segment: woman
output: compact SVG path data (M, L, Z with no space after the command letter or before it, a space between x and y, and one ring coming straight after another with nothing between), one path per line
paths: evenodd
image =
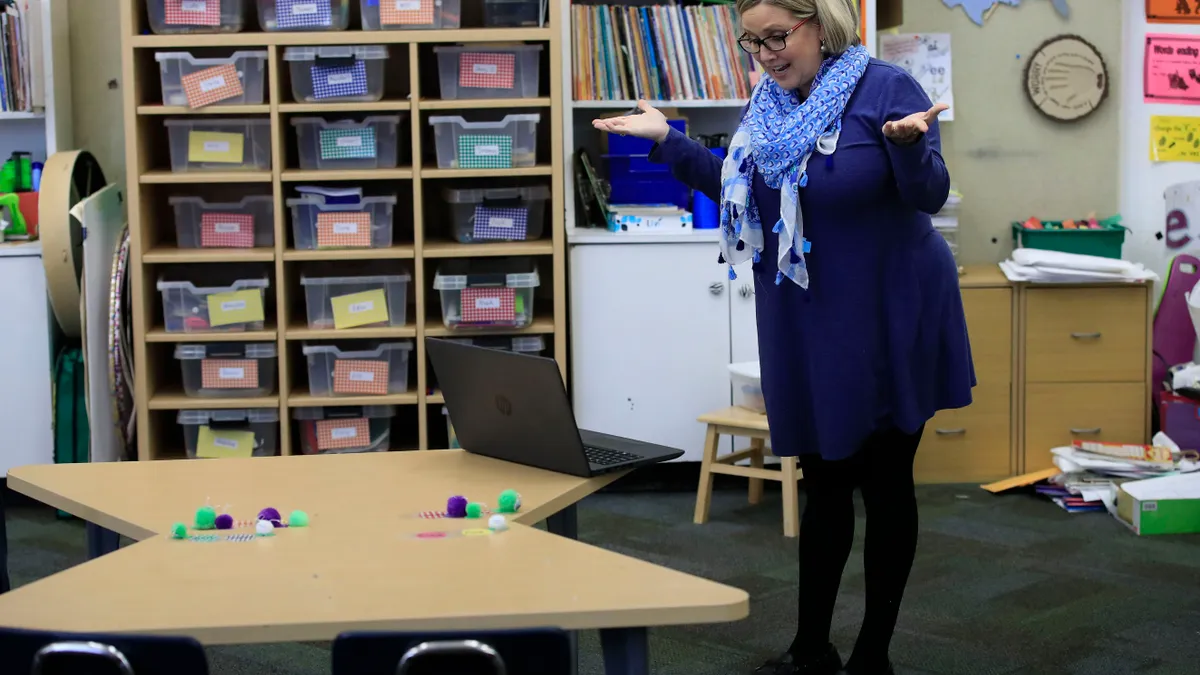
M888 650L916 547L918 517L911 470L924 425L937 410L968 406L975 380L954 257L929 220L948 198L949 176L941 155L937 116L946 106L934 106L913 78L895 66L868 57L857 36L857 0L737 0L743 32L738 44L759 61L766 75L755 88L724 162L667 124L662 113L639 101L640 114L594 121L595 128L655 140L651 160L668 163L675 177L721 204L720 262L730 265L752 260L762 381L775 455L799 457L807 494L799 542L800 568L799 619L796 637L787 652L754 671L766 675L836 673L843 665L828 636L840 578L853 541L853 488L861 487L867 518L865 553L866 610L860 634L845 669L853 675L891 673Z

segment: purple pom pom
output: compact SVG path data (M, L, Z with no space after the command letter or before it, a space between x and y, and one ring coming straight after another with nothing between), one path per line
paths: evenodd
M447 516L453 518L465 518L468 501L464 496L453 496L448 500L447 507Z
M215 517L215 527L219 530L225 530L232 529L233 525L233 517L229 514L221 514Z

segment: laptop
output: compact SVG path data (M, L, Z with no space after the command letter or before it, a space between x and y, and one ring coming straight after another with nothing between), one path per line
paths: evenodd
M557 362L549 358L500 350L444 339L426 338L427 351L460 445L468 452L571 475L588 477L650 465L682 456L683 450L578 429Z

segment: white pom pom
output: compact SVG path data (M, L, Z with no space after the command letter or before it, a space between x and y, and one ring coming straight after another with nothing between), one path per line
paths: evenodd
M508 529L506 518L502 515L497 514L490 516L488 523L489 530L497 531L503 531Z
M274 527L270 521L266 520L258 520L255 527L257 535L269 535L273 533Z

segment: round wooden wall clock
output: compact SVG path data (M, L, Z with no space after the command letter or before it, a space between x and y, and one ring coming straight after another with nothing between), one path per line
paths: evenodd
M1046 41L1035 50L1026 65L1024 86L1028 98L1041 113L1057 121L1071 122L1084 118L1095 110L1108 96L1109 80L1105 62L1093 45L1077 35L1060 35Z

